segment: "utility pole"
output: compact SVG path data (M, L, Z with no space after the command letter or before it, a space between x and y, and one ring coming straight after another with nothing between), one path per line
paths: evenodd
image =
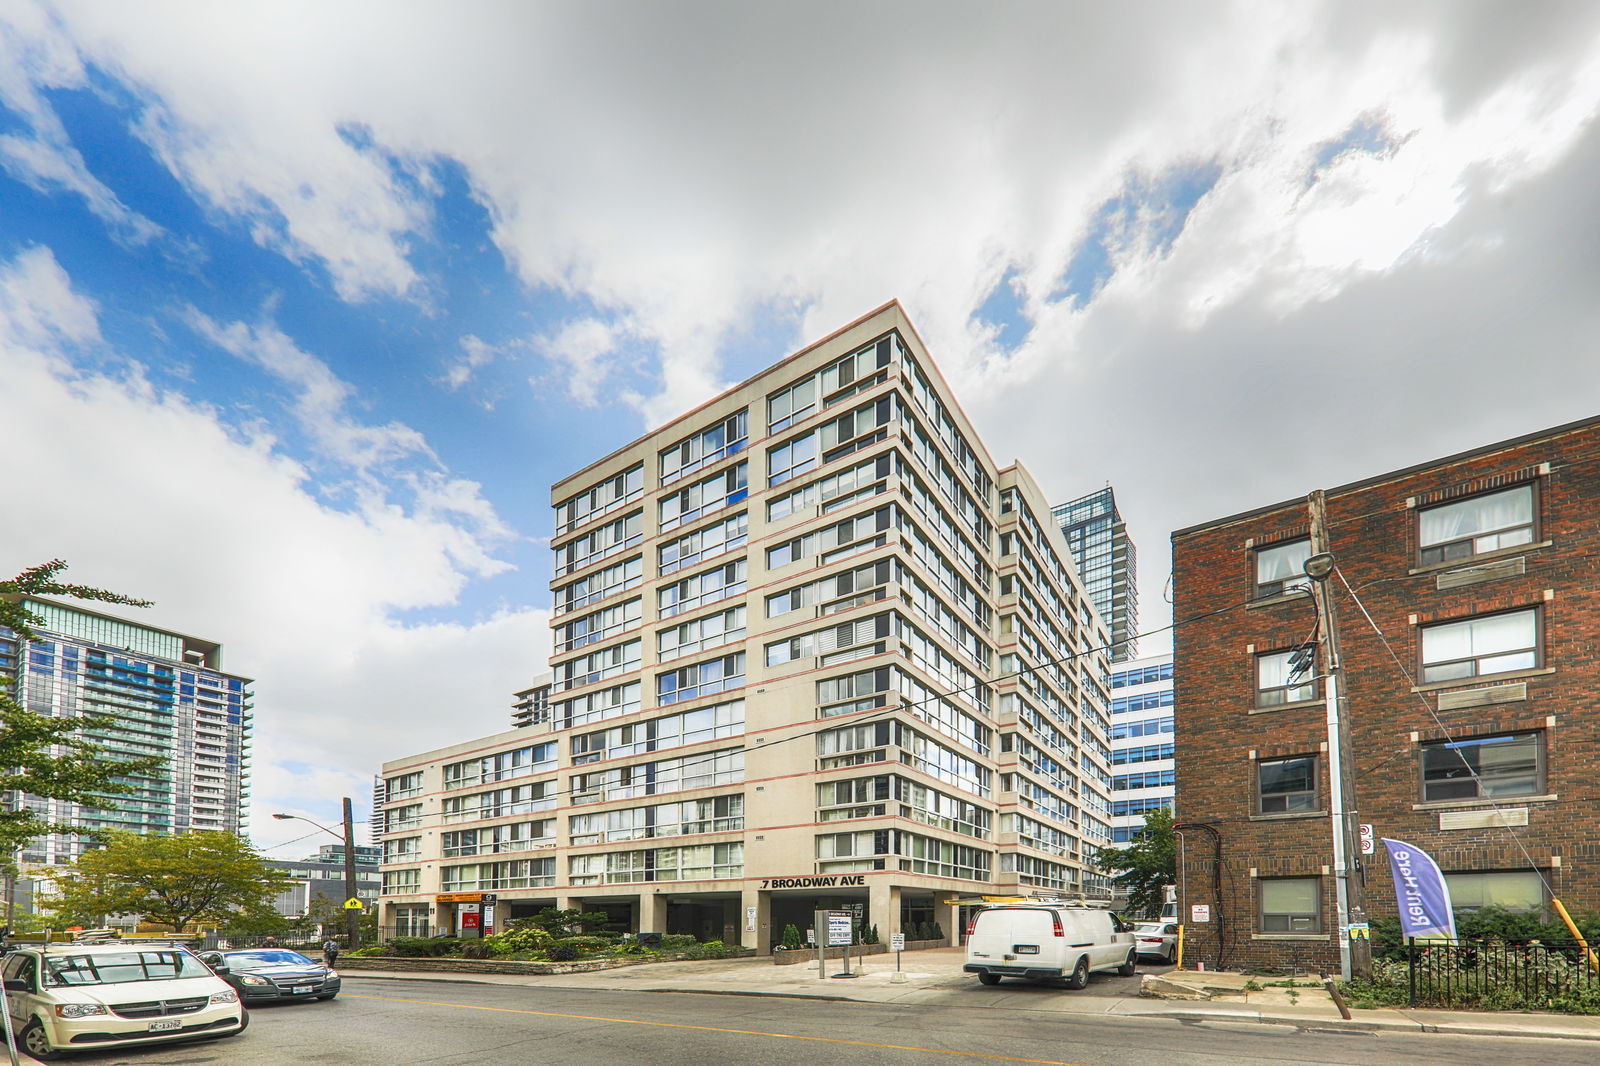
M356 862L351 798L343 797L344 866L346 897L346 902L359 899L357 891ZM354 909L345 909L348 939L348 950L353 951L359 946L360 924L361 911Z
M1325 492L1319 488L1308 496L1312 556L1305 566L1318 614L1323 656L1325 699L1330 772L1330 812L1337 900L1341 972L1344 980L1371 977L1370 939L1352 939L1350 926L1366 924L1364 876L1359 869L1358 831L1350 724L1341 704L1342 669L1335 600L1326 582L1335 567L1327 526Z

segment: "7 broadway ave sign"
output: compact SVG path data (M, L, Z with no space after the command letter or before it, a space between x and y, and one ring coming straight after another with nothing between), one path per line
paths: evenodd
M806 888L829 888L867 885L864 875L820 875L766 879L762 881L760 888L764 890L771 889Z

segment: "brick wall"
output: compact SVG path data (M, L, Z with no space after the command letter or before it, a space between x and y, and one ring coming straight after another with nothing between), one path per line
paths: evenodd
M1387 648L1336 574L1330 580L1338 610L1359 820L1429 851L1446 872L1540 870L1571 912L1600 912L1600 808L1593 779L1600 759L1600 426L1599 419L1327 492L1329 535L1340 569L1388 643ZM1173 534L1174 616L1179 621L1218 610L1211 618L1180 624L1175 633L1177 818L1215 825L1223 840L1222 898L1214 898L1211 842L1200 833L1186 835L1183 904L1209 903L1225 924L1220 944L1216 922L1188 925L1188 957L1232 968L1282 966L1338 969L1338 952L1328 795L1327 729L1320 681L1313 701L1257 711L1253 652L1285 650L1312 635L1316 614L1308 595L1252 603L1254 548L1306 535L1307 507L1297 501ZM1526 814L1528 825L1514 828L1441 829L1441 812L1487 812L1482 804L1422 804L1419 742L1522 730L1542 732L1546 779L1535 795L1498 797L1497 806ZM1539 610L1541 658L1536 668L1418 690L1421 625L1527 606ZM1538 518L1533 543L1439 566L1420 565L1417 508L1523 483L1533 484ZM1285 939L1264 936L1257 915L1261 877L1320 877L1322 932ZM1256 814L1258 758L1318 755L1317 813L1268 816ZM1380 843L1367 875L1369 915L1396 914L1386 854ZM1464 567L1495 561L1504 564L1478 573L1484 579L1440 591L1439 575L1460 581ZM1454 700L1484 700L1490 688L1502 703L1440 710L1441 691Z

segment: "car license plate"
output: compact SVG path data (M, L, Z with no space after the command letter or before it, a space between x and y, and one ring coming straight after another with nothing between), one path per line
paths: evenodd
M291 990L293 994L301 994L310 993L315 990L315 986L311 985L301 985L299 986L294 986Z
M148 1031L154 1032L178 1030L182 1028L182 1022L177 1019L152 1021L148 1023Z
M1015 951L1019 954L1036 954L1040 951L1038 945L1015 945Z

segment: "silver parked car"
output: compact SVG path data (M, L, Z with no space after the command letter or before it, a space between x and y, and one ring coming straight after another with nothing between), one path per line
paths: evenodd
M1163 962L1170 965L1176 962L1177 952L1178 927L1176 923L1162 922L1144 922L1134 924L1133 933L1138 954L1142 957L1157 957Z

